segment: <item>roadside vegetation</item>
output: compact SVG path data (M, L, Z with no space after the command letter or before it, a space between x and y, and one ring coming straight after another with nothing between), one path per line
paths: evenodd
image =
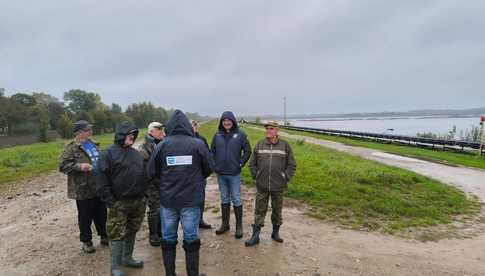
M380 143L352 138L322 134L317 134L291 130L281 130L283 131L292 134L307 136L315 138L337 142L352 146L356 146L374 149L389 153L397 154L403 156L415 158L453 166L461 166L485 169L485 155L478 156L477 152L457 152L449 150L445 151L438 149L429 149L403 145Z

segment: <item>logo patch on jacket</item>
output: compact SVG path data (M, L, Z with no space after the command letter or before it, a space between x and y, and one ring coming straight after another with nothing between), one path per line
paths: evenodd
M192 156L167 156L166 158L167 166L173 166L188 165L192 165Z
M238 134L237 133L233 135L233 137L234 139L238 137Z

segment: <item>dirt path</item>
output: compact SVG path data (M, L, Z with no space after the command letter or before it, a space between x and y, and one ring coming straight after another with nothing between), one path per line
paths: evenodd
M292 200L287 200L284 215L285 223L282 228L282 235L285 239L284 245L270 241L270 227L263 228L261 244L253 248L245 248L243 241L234 240L233 228L230 235L216 236L213 231L201 231L202 242L201 270L211 275L312 275L316 272L325 275L485 275L485 232L470 239L460 240L447 240L426 243L373 233L346 230L304 215L304 207ZM58 173L52 173L47 175L10 185L10 189L0 192L0 275L109 275L109 249L98 246L98 239L94 241L97 251L94 255L81 254L76 221L75 203L66 198L66 177ZM146 222L138 235L135 254L146 262L143 270L130 270L128 275L164 275L161 260L161 249L148 246ZM207 220L215 226L220 220L218 193L215 181L212 177L209 181L207 195L208 201ZM251 222L253 218L254 189L244 187L243 192L245 211L245 240L249 235ZM179 275L185 275L183 250L179 247L177 259L177 268ZM270 226L269 215L266 224Z
M293 139L304 139L306 142L334 149L389 165L409 170L417 173L440 181L444 183L458 187L467 193L475 195L485 202L485 170L462 167L454 167L413 158L405 157L399 155L387 153L377 150L360 147L346 145L341 143L319 139L307 136L290 134L285 132L280 132L281 136ZM261 128L251 127L252 128L261 131Z

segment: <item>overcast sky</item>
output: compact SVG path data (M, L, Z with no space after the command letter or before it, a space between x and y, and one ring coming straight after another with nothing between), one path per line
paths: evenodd
M76 88L99 93L105 103L117 102L124 106L130 103L149 100L158 105L213 115L231 109L238 114L277 114L282 112L282 97L288 97L288 113L340 113L370 111L400 111L425 108L464 108L485 106L485 1L408 0L404 1L352 1L348 0L270 1L163 1L159 0L115 1L111 0L95 1L23 1L0 0L0 85L10 94L17 92L44 91L61 98L65 91Z

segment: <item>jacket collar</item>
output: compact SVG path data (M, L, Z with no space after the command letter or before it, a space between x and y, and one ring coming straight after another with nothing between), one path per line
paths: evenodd
M80 142L80 140L76 138L73 140L76 146L81 147L82 147L82 142ZM100 143L95 141L91 139L87 139L86 141L90 141L92 143L96 146L99 147Z
M277 143L272 143L269 139L265 138L265 143L268 145L277 145L279 142L280 140L278 135L276 142Z

